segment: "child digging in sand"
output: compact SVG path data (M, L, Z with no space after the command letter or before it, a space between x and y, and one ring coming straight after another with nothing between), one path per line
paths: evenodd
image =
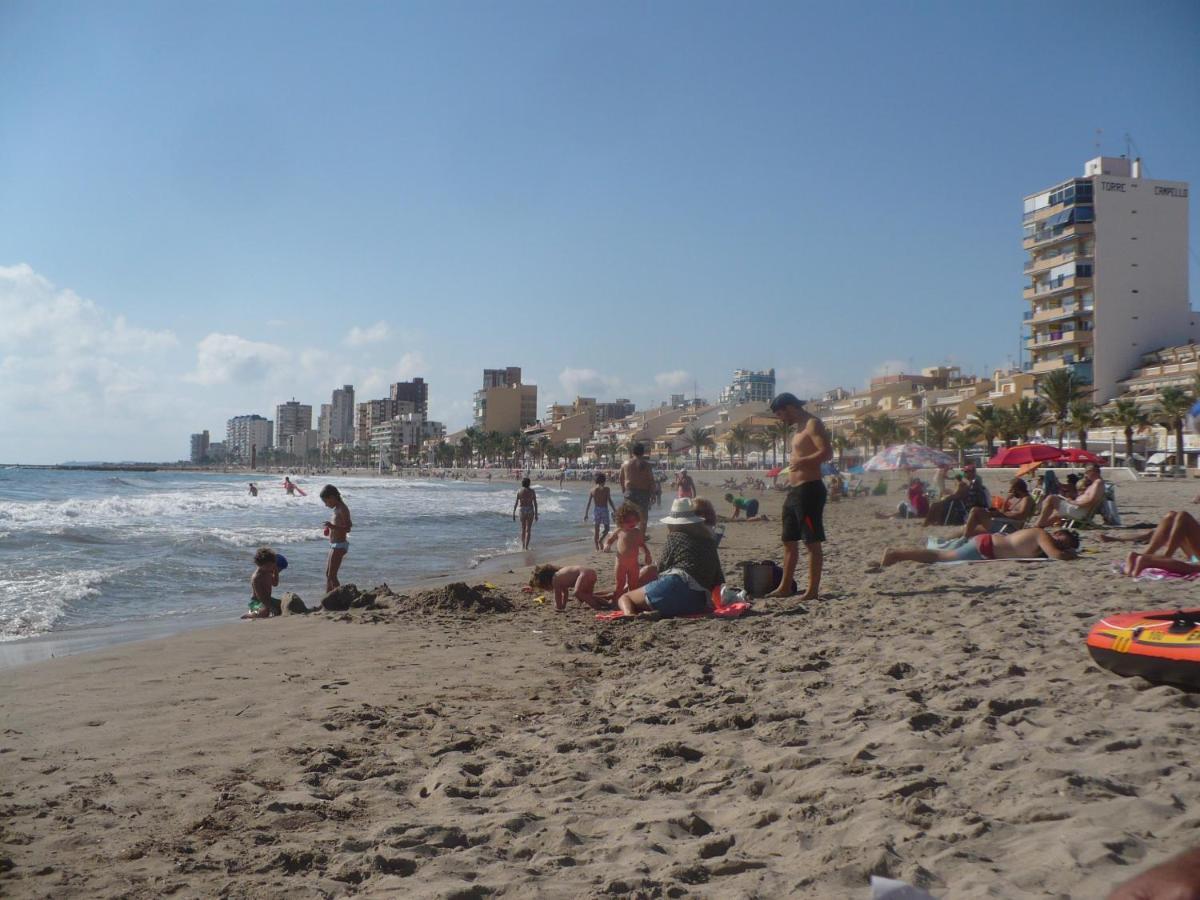
M531 587L545 590L554 589L556 611L564 611L573 589L576 599L594 609L608 609L611 605L595 595L595 587L597 580L597 573L594 569L578 566L559 567L549 564L538 566L534 569L529 583Z
M592 511L594 526L594 544L596 550L602 550L602 541L608 537L611 523L610 510L615 515L617 511L611 497L611 490L606 484L606 476L602 473L595 475L595 487L590 491L587 505L584 514L584 521L587 520L589 511Z
M271 596L272 588L279 584L280 558L273 550L265 547L255 552L254 561L256 568L251 578L252 597L249 606L249 611L242 616L247 619L267 618L273 615L282 615L281 601Z
M616 597L640 587L641 556L644 552L646 565L652 564L653 560L641 528L641 512L637 506L625 501L617 512L618 530L605 542L605 550L610 549L615 542L617 550L615 568L616 585L612 596Z

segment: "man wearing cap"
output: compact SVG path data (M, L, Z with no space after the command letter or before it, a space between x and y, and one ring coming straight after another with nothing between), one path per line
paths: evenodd
M823 543L826 538L823 526L823 512L828 494L821 474L821 464L832 460L833 450L828 431L821 420L804 410L804 403L791 393L782 393L773 399L769 408L780 419L797 430L792 440L789 464L784 469L788 476L789 490L782 511L782 538L784 550L783 575L779 588L767 597L786 597L792 594L792 583L798 561L799 542L803 541L809 554L809 583L800 601L814 600L818 596L823 565Z

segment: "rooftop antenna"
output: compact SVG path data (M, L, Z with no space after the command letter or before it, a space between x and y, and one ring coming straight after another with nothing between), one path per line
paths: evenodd
M1095 140L1094 144L1097 155L1101 155L1101 145L1102 129L1098 128L1095 131Z
M1132 158L1132 138L1130 132L1125 132L1124 136L1125 140L1126 150L1126 158Z

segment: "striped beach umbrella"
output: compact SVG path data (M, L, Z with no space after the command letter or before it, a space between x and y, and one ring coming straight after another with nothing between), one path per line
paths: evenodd
M879 452L864 464L863 469L867 471L892 471L943 467L957 465L955 457L943 452L923 445L912 443L892 445Z

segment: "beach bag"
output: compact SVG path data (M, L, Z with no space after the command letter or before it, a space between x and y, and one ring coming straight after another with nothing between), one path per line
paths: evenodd
M760 562L746 561L740 562L744 590L750 597L761 597L777 589L782 581L783 573L782 567L770 560L764 560ZM793 579L792 592L796 592L796 586Z

